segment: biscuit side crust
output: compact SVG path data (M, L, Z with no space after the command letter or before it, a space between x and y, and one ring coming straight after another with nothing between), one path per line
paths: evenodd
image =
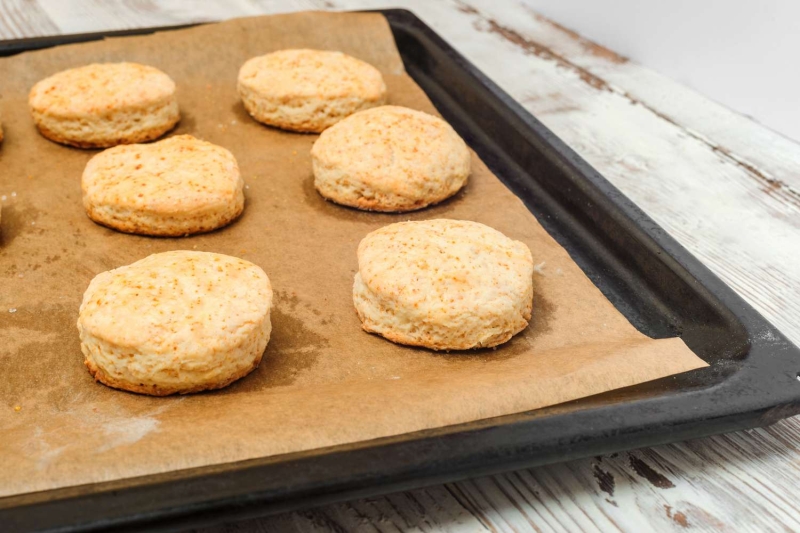
M141 394L156 396L167 396L177 394L187 394L223 388L251 373L259 366L270 337L271 329L270 315L267 315L260 328L256 328L242 344L230 353L225 355L225 360L237 360L242 362L232 370L221 364L213 377L200 380L190 373L170 373L165 381L132 375L128 372L113 372L105 370L96 364L96 359L102 360L119 357L121 352L126 352L125 358L141 357L142 354L130 353L130 349L110 344L89 334L83 333L81 347L85 357L84 363L91 376L97 381L113 388Z
M174 128L180 120L180 114L177 102L174 97L166 102L159 102L133 109L119 109L105 116L89 115L78 117L59 117L34 109L32 113L35 124L43 136L55 142L80 148L105 148L121 144L132 144L155 140Z

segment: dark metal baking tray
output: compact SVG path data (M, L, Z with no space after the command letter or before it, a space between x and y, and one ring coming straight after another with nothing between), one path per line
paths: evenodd
M298 453L28 494L0 499L0 521L3 531L104 529L133 530L144 528L167 530L260 515L524 467L766 425L800 412L800 351L582 159L409 11L385 10L407 70L440 111L504 183L515 192L600 289L635 326L652 337L681 336L691 349L710 364L708 368L544 409L358 443ZM75 42L171 29L153 29L0 42L0 55Z

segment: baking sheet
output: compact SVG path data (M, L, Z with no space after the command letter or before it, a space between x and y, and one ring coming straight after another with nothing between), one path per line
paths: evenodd
M341 50L378 66L387 80L390 103L435 112L423 93L405 73L386 21L379 14L307 13L245 19L166 33L61 47L0 60L0 104L7 136L0 150L0 195L5 195L0 233L0 435L0 496L260 457L370 439L534 409L706 366L678 339L652 340L638 333L585 276L514 195L473 155L473 173L466 189L444 204L409 215L366 214L325 202L314 190L309 151L316 136L281 132L253 122L244 111L235 90L237 69L247 58L283 48L304 47ZM173 134L188 133L229 148L238 159L247 186L245 215L231 226L207 235L172 240L124 235L94 224L84 214L80 200L80 174L94 152L63 147L39 137L27 111L27 92L36 81L56 71L92 62L132 60L157 66L176 80L183 119ZM170 249L197 249L239 256L259 264L269 275L276 291L272 337L260 369L224 390L185 397L154 398L116 391L93 382L83 365L75 323L82 294L94 274ZM499 349L450 354L398 346L362 331L350 298L359 240L370 231L391 222L444 217L480 221L529 244L536 263L534 315L530 327Z

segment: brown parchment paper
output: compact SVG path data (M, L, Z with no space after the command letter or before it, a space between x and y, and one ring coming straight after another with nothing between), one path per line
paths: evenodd
M385 19L375 14L306 13L245 19L167 33L62 47L0 60L0 104L7 138L0 148L0 192L3 196L0 244L0 496L247 459L372 439L534 409L706 366L678 339L652 340L637 332L593 285L515 196L474 156L474 171L465 190L441 205L409 215L366 214L325 202L313 189L309 150L317 136L281 132L255 123L245 112L236 93L237 70L247 58L283 48L302 47L340 50L376 65L387 79L390 103L435 112L425 95L405 73ZM61 146L39 136L28 113L27 93L37 80L63 69L93 62L124 60L146 63L162 69L177 82L183 119L173 134L189 133L232 150L247 183L245 214L231 226L207 235L172 240L125 235L93 224L81 206L80 175L93 152ZM82 294L95 274L171 249L198 249L243 257L263 267L276 290L272 337L260 369L222 391L182 397L155 398L116 391L94 382L84 367L75 323ZM357 244L368 232L391 222L444 217L480 221L528 244L536 261L534 314L530 327L501 348L470 353L441 353L399 346L361 331L351 298Z

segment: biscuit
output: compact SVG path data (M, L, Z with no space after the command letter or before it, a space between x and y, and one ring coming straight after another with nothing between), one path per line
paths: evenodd
M86 166L82 178L83 203L89 217L96 222L123 232L159 236L176 236L210 231L230 223L242 213L244 206L243 183L235 157L226 149L187 135L180 135L150 144L139 144L120 146L108 149L93 157Z
M238 90L247 111L256 120L265 124L288 130L302 132L321 132L347 116L361 110L384 104L386 97L386 87L380 72L369 64L340 52L300 49L289 49L249 59L241 68L238 77Z
M86 366L93 377L108 386L133 392L160 396L221 388L248 374L259 365L271 334L270 310L272 301L272 285L263 270L254 264L231 256L198 251L172 251L151 255L132 264L99 274L91 282L83 297L77 324Z
M38 82L32 89L29 96L29 102L33 118L42 135L55 142L83 148L100 148L147 141L156 139L174 127L180 118L175 92L175 84L166 74L153 67L132 63L103 63L84 66L63 71Z
M363 239L358 248L358 272L355 276L353 291L354 303L364 330L379 334L393 342L439 350L462 350L495 346L504 343L526 327L531 317L533 293L532 281L533 267L531 252L524 243L512 240L492 228L476 222L439 219L427 221L394 223L372 232Z
M422 112L395 106L383 106L354 114L321 134L311 150L315 187L322 196L334 202L364 210L391 212L401 212L419 209L439 202L453 195L464 186L470 172L470 152L465 143L448 123L438 118Z

